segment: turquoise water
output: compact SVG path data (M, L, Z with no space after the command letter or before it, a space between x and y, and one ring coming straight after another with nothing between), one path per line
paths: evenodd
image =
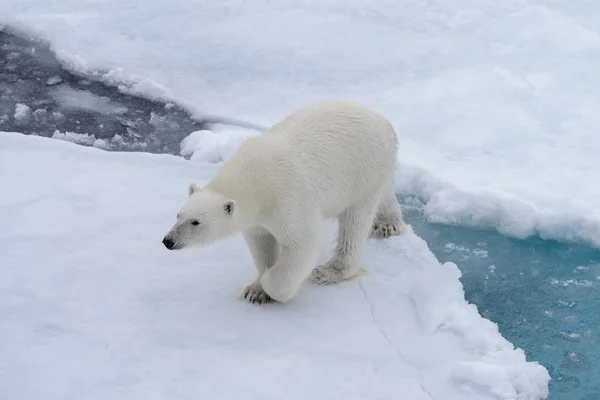
M423 205L415 199L402 199L405 206L406 221L410 223L417 234L427 241L430 248L441 262L454 261L463 273L461 280L464 286L467 300L477 305L480 313L497 324L502 335L526 352L528 360L534 360L545 366L551 375L550 400L600 400L600 295L600 250L583 245L562 243L534 238L523 240L509 238L491 230L473 229L426 223L423 217Z

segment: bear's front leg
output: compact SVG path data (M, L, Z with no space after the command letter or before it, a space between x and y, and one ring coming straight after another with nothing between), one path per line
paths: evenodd
M311 223L303 220L303 223L296 226L294 230L295 236L284 242L281 253L276 263L263 274L260 280L262 287L270 297L279 302L284 303L292 299L298 292L302 284L314 269L317 262L320 249L324 234L322 221L314 221Z
M253 227L243 232L243 235L252 257L257 271L257 275L254 281L244 287L240 292L239 297L251 303L257 303L259 304L271 302L272 298L265 292L260 282L260 280L265 271L274 265L280 253L280 247L275 237L266 229L259 227Z

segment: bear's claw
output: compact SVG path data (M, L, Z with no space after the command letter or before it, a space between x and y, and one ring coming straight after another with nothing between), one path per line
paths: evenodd
M265 292L260 283L254 283L250 284L243 288L240 294L240 299L245 300L252 304L257 304L269 303L274 300Z
M388 238L392 236L398 236L404 234L404 224L401 222L388 222L380 223L382 222L377 222L373 224L370 234L370 237L375 238Z

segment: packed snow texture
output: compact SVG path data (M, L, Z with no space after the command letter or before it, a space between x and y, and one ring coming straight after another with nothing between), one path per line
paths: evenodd
M381 241L369 240L364 265L369 273L358 280L327 288L306 281L298 297L288 304L252 305L237 299L238 290L254 276L255 271L241 234L205 248L168 252L160 242L186 197L189 182L204 183L219 166L205 161L192 162L172 155L108 152L48 138L2 132L0 136L0 225L0 305L0 398L25 400L78 398L93 399L163 399L234 398L273 399L399 399L540 399L547 396L548 372L536 363L526 361L523 351L516 349L499 334L496 325L480 316L475 306L465 302L458 268L452 263L439 264L424 242L410 230L403 236ZM335 225L330 224L320 261L325 261L332 247Z
M600 138L598 134L600 101L600 9L596 1L548 0L409 0L289 1L284 3L224 1L182 1L175 3L153 0L85 2L78 1L2 0L0 20L49 39L63 62L73 70L89 74L95 67L105 71L104 79L132 92L176 100L200 114L226 115L268 126L305 103L326 97L342 97L363 102L390 118L399 132L402 162L414 168L403 180L405 188L427 200L427 216L432 221L492 227L517 238L535 234L561 240L582 240L600 247L600 185L595 184L600 171Z

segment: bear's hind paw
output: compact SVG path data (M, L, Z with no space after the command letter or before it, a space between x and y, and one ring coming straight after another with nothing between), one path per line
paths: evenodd
M369 236L372 238L388 238L392 236L398 236L403 234L405 230L404 223L401 221L390 222L388 221L377 221L373 223Z
M361 269L353 267L338 259L332 259L325 264L317 267L312 271L311 276L312 280L319 284L324 285L336 284L356 277L361 274Z

